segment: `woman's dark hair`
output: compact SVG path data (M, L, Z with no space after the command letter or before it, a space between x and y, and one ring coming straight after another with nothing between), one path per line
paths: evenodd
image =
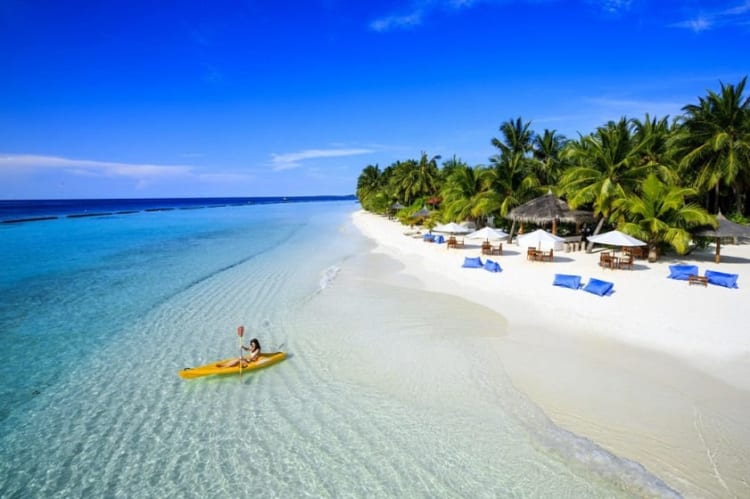
M254 339L251 339L250 343L251 349L255 344L256 349L259 350L261 349L261 346L257 338L252 338Z

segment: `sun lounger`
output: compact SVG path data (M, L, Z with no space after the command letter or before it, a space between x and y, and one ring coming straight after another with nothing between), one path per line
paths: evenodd
M499 263L489 259L487 259L484 265L484 269L491 272L501 272L502 268L500 267Z
M423 239L424 242L435 242L435 235L433 234L424 234Z
M555 274L553 285L573 289L579 289L581 286L581 276L576 275L560 274Z
M596 295L601 296L610 295L613 291L614 283L593 278L590 278L587 284L583 289L583 290Z
M705 276L708 282L708 283L725 287L730 288L738 288L737 282L738 274L731 274L717 271L707 270L705 272Z
M691 275L699 275L698 266L694 265L669 265L670 273L667 277L671 279L682 280L688 280Z
M480 268L484 267L484 263L482 262L480 257L465 257L462 267L467 268Z

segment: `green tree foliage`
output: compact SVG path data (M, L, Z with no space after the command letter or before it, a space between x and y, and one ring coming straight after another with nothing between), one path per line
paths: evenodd
M493 207L498 203L487 202L492 198L498 198L497 194L491 189L491 178L493 173L491 169L480 166L473 168L466 165L461 165L453 168L444 185L441 194L443 201L443 218L445 222L471 219L476 222L492 212Z
M649 246L649 261L655 261L658 257L658 249L661 244L668 244L680 254L686 253L692 237L688 229L706 224L716 227L716 220L705 209L694 203L688 203L688 199L697 193L696 189L667 184L661 181L656 174L650 173L642 183L639 194L631 193L614 201L614 208L621 221L618 225L622 231L647 242Z
M410 205L419 198L424 198L433 196L437 194L439 190L440 175L437 163L438 156L428 159L427 154L423 152L419 161L409 160L402 162L397 162L394 166L392 175L389 182L392 192L396 199L404 204Z
M672 143L676 135L676 128L670 124L667 117L660 119L652 118L647 113L643 120L633 119L632 123L634 138L638 146L639 164L649 167L648 171L655 174L665 182L673 183L677 180L675 155Z
M699 103L685 106L682 110L686 113L677 143L678 153L681 157L680 165L683 171L694 177L695 187L700 191L713 190L713 210L718 212L722 185L732 189L736 210L743 214L745 194L750 180L750 98L743 97L747 76L736 85L721 85L720 93L709 91L707 96L699 98Z
M358 177L356 194L360 202L365 209L371 210L377 195L381 192L384 185L384 181L382 173L377 165L367 165Z
M558 133L554 130L545 129L541 135L535 135L533 139L533 148L532 152L533 158L537 161L536 168L536 174L539 180L541 187L549 190L555 187L563 170L566 165L562 153L568 141L566 137Z
M540 193L540 182L536 174L535 163L531 157L533 136L529 122L524 123L520 118L502 123L499 129L503 139L493 138L490 143L500 151L489 159L493 170L491 178L491 186L497 195L496 199L486 199L486 209L495 210L504 217L514 207L521 204Z
M468 167L469 165L454 155L449 159L443 162L442 168L440 172L441 174L441 183L447 182L448 177L457 169L463 167Z
M684 106L683 115L670 122L668 117L654 118L647 114L642 120L622 118L599 127L592 133L570 141L553 130L545 130L538 136L521 117L503 122L499 128L500 136L489 141L496 151L489 159L489 166L470 166L454 156L438 168L436 157L422 153L419 160L397 161L383 170L371 165L366 166L357 181L357 195L365 209L382 212L397 201L408 207L400 214L407 217L429 203L441 201L440 211L434 211L426 222L472 219L479 224L490 215L506 216L512 208L550 190L565 198L571 207L592 209L599 220L595 233L599 232L605 221L622 225L632 234L648 241L652 248L671 246L678 252L685 251L689 237L687 230L696 223L706 223L707 212L694 203L700 201L715 212L720 206L742 218L748 207L747 193L750 188L750 98L743 97L746 81L746 77L736 85L720 85L720 92L710 91L695 104Z
M560 193L566 197L572 208L588 205L592 207L595 216L600 218L594 234L600 231L604 221L611 218L615 201L637 192L641 182L647 175L651 167L641 162L644 146L634 136L631 122L624 117L617 122L610 122L593 133L570 143L565 154L572 163L571 167L565 171L560 180Z

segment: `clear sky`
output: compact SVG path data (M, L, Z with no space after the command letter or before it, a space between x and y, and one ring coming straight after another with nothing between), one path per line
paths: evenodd
M619 117L673 116L721 83L735 83L750 72L750 0L411 0L397 1L279 0L145 1L133 0L0 0L0 199L353 194L358 176L368 163L385 167L397 160L418 159L421 151L447 159L454 155L472 165L486 164L495 151L489 143L503 121L520 116L539 132L548 127L573 138Z

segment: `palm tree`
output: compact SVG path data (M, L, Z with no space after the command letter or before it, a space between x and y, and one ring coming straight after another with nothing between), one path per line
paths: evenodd
M529 156L532 150L533 133L530 129L530 122L523 123L520 117L514 121L510 120L501 124L500 129L503 139L493 138L490 143L499 149L499 153L489 158L493 169L493 173L490 180L493 189L498 195L493 198L487 197L485 201L486 209L494 209L504 216L514 207L526 201L539 193L540 183L535 171L534 162Z
M367 165L359 175L357 183L356 194L360 202L365 209L370 209L373 198L377 194L382 190L383 184L383 180L381 172L377 165Z
M638 119L632 119L634 138L639 145L640 155L639 163L650 167L650 171L666 182L673 183L678 180L673 143L676 127L669 125L668 116L661 119L653 118L647 113L642 121Z
M660 244L667 243L680 254L686 253L692 237L688 229L703 225L716 226L716 221L705 209L694 203L688 203L686 199L697 194L696 189L671 185L663 182L652 172L643 182L639 194L630 194L614 202L614 207L624 221L618 225L621 230L647 242L649 247L649 262L658 260L658 249Z
M747 76L735 86L720 84L721 88L719 94L709 90L708 96L699 98L699 103L685 106L683 110L686 114L682 127L682 132L677 143L683 156L680 165L684 171L695 174L696 187L702 191L713 191L713 210L719 212L720 188L725 185L733 190L737 212L744 213L744 187L749 176L750 164L750 98L743 97Z
M537 173L542 187L550 189L557 184L560 175L563 167L562 152L567 141L566 137L558 133L554 130L545 129L542 135L536 135L533 139L533 158L539 162L537 168Z
M573 163L562 175L559 186L559 194L565 196L570 206L574 208L591 204L595 216L599 218L594 234L598 234L606 220L612 218L614 202L636 192L651 166L641 164L643 144L639 144L633 135L631 122L624 117L617 122L610 121L591 134L570 142L565 152L566 157Z
M530 122L523 123L522 119L519 116L515 121L511 120L502 123L499 129L503 137L503 141L496 138L491 139L491 144L499 149L501 154L509 154L518 153L525 155L531 151L532 147L533 133L530 129Z
M453 168L452 172L446 180L441 192L443 200L442 208L445 221L472 219L476 222L492 213L497 203L487 202L497 198L497 193L491 190L491 182L492 170L486 167L480 166L473 168L467 165L461 165Z
M397 162L394 168L393 174L391 178L391 185L398 200L406 204L412 204L417 198L428 197L436 194L439 190L439 181L440 175L437 164L438 155L428 160L427 154L423 152L419 162L413 160L409 160L405 162Z
M454 154L451 158L443 162L441 171L441 179L444 183L448 178L454 171L460 167L468 167L469 165L457 157Z

